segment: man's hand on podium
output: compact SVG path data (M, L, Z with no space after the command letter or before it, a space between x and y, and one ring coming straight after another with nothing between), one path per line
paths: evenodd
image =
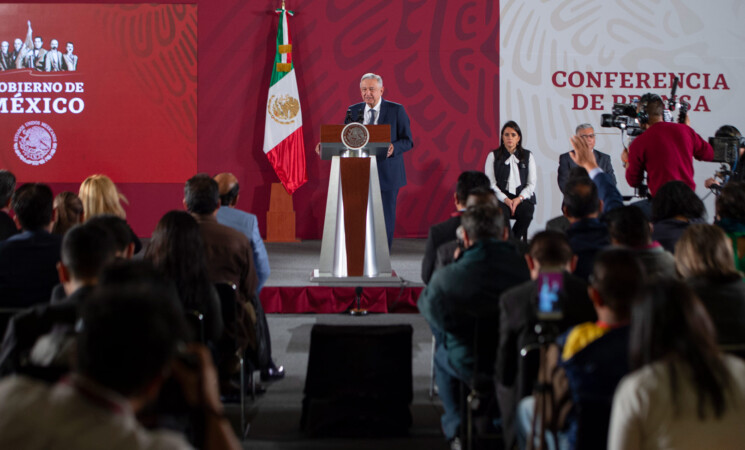
M315 150L315 151L320 157L321 148L321 144L320 142L316 145Z

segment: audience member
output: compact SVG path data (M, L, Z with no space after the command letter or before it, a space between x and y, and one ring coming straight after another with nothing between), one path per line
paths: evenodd
M204 338L209 342L217 342L223 332L223 324L219 298L213 284L208 279L204 246L197 221L188 213L183 211L170 211L163 216L156 227L144 256L169 279L175 283L183 308L187 311L197 311L204 316Z
M675 253L675 244L687 227L691 224L705 222L706 210L702 201L685 182L675 180L665 183L658 191L652 202L652 220L653 226L652 239L660 243L664 249L671 253Z
M595 255L602 249L610 245L610 238L607 227L604 223L599 220L603 205L598 195L596 184L587 176L580 174L584 169L573 169L565 189L565 193L562 204L562 212L569 222L569 227L566 231L572 252L578 258L574 274L586 280L590 275Z
M6 170L0 170L0 242L18 232L17 226L13 220L9 215L12 197L15 190L16 180L14 174Z
M51 189L45 184L29 183L20 187L14 195L12 204L15 212L15 222L21 228L22 233L14 235L0 243L0 307L26 307L41 303L48 302L53 288L59 281L55 264L60 260L61 236L51 234L54 216L53 209L53 195Z
M101 174L96 174L88 177L81 183L78 194L83 204L85 221L100 214L113 214L123 219L126 219L126 214L120 202L128 203L127 199L118 190L116 186L108 176Z
M527 360L520 355L521 349L536 342L535 326L538 322L537 313L539 276L544 273L562 273L562 300L563 318L556 323L558 332L562 332L579 323L596 320L596 314L587 292L587 285L584 280L571 274L576 263L576 259L573 255L566 235L555 231L544 231L536 234L530 242L528 253L525 257L532 279L503 292L500 301L499 325L500 335L496 370L497 390L502 417L503 433L506 448L512 448L515 441L514 429L515 421L515 410L520 399L530 394L537 375L537 362L533 359Z
M465 209L468 196L470 192L476 188L489 188L489 180L484 173L477 171L465 171L460 174L457 181L454 196L454 203L456 211L446 220L430 227L427 240L425 246L425 252L422 263L421 273L422 281L426 284L430 281L431 277L437 267L437 259L438 251L442 244L456 240L456 230L460 224L460 216ZM452 261L452 252L450 252L448 260Z
M465 171L460 174L457 181L454 196L454 202L456 210L448 220L438 223L430 227L425 248L425 254L422 263L421 277L424 283L428 283L434 271L435 267L437 251L441 244L454 240L456 237L455 231L460 225L460 215L465 209L468 195L471 190L478 187L489 187L489 180L484 173L477 171Z
M505 241L508 231L500 209L489 205L469 207L461 216L464 253L457 261L436 271L418 301L419 310L427 320L437 336L435 355L435 377L444 409L442 420L443 431L448 440L454 441L460 425L460 383L470 383L474 374L482 374L491 376L493 372L499 331L496 322L499 304L499 295L508 288L529 279L529 271L511 243Z
M115 258L132 259L135 249L134 234L125 220L112 214L103 214L93 217L84 223L89 224L102 229L109 233L114 240L115 252ZM62 284L58 284L52 291L50 302L55 303L65 300L67 295Z
M440 244L437 250L435 265L435 271L455 261L462 252L462 241L457 237L458 233L458 229L456 227L456 239ZM499 202L495 192L488 187L479 187L471 190L467 198L466 207L482 205L489 205L499 207ZM519 253L525 243L521 239L509 239L516 247Z
M86 223L91 223L106 229L111 233L114 238L116 245L116 254L117 258L126 259L132 259L136 251L136 236L125 220L113 214L101 214L89 219Z
M735 265L738 271L745 271L745 182L735 181L731 181L726 184L717 198L715 203L716 219L715 224L723 229L732 242Z
M610 155L599 151L594 148L596 142L594 129L592 125L588 123L584 123L577 126L575 130L575 136L586 141L588 145L592 150L599 167L607 174L614 185L617 184L612 164ZM578 167L577 163L573 161L570 155L574 150L561 154L559 160L558 176L557 177L558 185L562 193L565 193L565 189L571 169Z
M607 222L612 244L623 246L632 250L636 255L644 267L648 277L676 277L675 260L671 253L667 252L659 243L652 240L651 233L651 227L644 212L638 207L632 205L618 208L606 214L605 218Z
M561 210L570 223L567 233L572 251L578 258L575 274L585 279L590 275L595 254L611 243L606 225L599 220L600 216L623 205L623 199L610 177L597 165L592 148L587 141L574 135L570 140L575 151L569 153L570 157L579 167L572 170L566 186ZM583 176L582 168L586 172L588 176Z
M213 177L218 184L221 205L217 213L217 223L228 226L244 234L251 242L258 281L257 296L270 274L269 260L259 229L257 216L236 208L240 187L237 178L231 173L221 173Z
M284 369L275 365L271 358L271 345L269 332L262 306L256 295L258 283L251 244L245 235L229 227L218 223L216 217L219 206L219 190L217 182L206 174L198 174L188 180L185 185L184 204L187 210L197 220L204 243L209 277L212 282L227 282L236 284L239 302L243 306L239 310L240 328L231 333L236 337L238 345L243 349L250 348L256 352L259 367L263 372L270 369L280 377L284 375Z
M64 300L53 304L40 304L20 312L10 319L0 351L0 375L15 372L22 369L32 348L40 337L55 330L55 335L51 342L62 345L66 335L73 327L77 319L79 310L91 295L98 281L99 271L115 258L115 241L108 231L93 224L76 225L66 233L62 241L61 261L56 265ZM50 356L45 363L31 361L31 365L52 366L51 359L56 359L56 348L52 348L46 353Z
M182 435L163 430L146 430L134 416L156 398L169 371L181 385L184 399L191 407L203 411L205 438L202 449L240 448L229 422L225 419L217 390L216 374L207 349L193 344L187 351L196 368L188 367L177 359L179 344L185 330L183 314L176 301L148 289L119 288L99 291L84 307L82 331L77 342L76 371L70 379L51 385L24 377L9 377L0 382L0 447L32 449L62 448L97 449L101 447L135 449L175 449L192 448Z
M94 288L98 283L98 278L100 271L116 258L117 250L115 238L109 230L96 223L88 223L75 226L66 233L62 241L61 260L57 265L59 278L67 296L66 303L77 303L81 299L89 296Z
M632 309L630 352L633 372L621 381L614 396L608 441L609 450L656 448L695 449L736 449L742 446L743 430L742 425L745 420L745 362L736 357L722 354L717 347L714 328L704 307L689 287L681 281L666 278L651 285L644 301L637 302Z
M107 175L97 174L88 177L81 184L79 191L79 196L83 204L85 221L89 220L99 215L110 214L118 217L126 221L126 214L121 203L129 204L126 197L118 191L117 187ZM130 232L132 235L132 240L135 244L134 253L138 253L142 249L142 245L139 239L130 228Z
M588 292L597 314L597 321L579 324L557 339L561 353L559 364L564 371L571 395L572 406L566 417L563 429L558 430L560 448L589 449L604 449L606 445L613 396L619 381L629 372L628 359L629 324L631 304L640 296L644 283L644 270L635 255L628 249L615 248L602 251L597 255ZM521 443L525 443L535 411L535 403L532 397L520 404L519 417Z
M73 226L82 222L84 217L84 211L82 202L76 193L65 191L58 194L54 200L53 205L56 215L52 233L63 236Z
M745 282L742 274L735 269L732 253L731 243L723 231L714 225L696 224L689 227L678 242L675 258L678 272L693 289L707 310L717 331L718 342L723 345L734 344L745 344Z

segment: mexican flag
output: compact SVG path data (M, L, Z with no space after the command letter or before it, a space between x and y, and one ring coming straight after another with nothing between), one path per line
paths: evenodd
M288 25L288 17L294 13L285 9L283 4L282 8L275 11L280 14L276 43L276 50L267 102L264 143L263 149L285 189L290 195L307 181L305 155L302 128L302 117L295 71L292 59L292 45Z

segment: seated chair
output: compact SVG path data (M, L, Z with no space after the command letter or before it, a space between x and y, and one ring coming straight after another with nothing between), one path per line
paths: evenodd
M240 310L241 306L238 301L235 283L219 282L214 284L219 297L225 326L225 331L222 338L218 344L218 353L225 352L231 355L235 354L238 360L239 370L241 423L241 433L244 438L248 431L248 425L246 421L246 404L245 400L246 394L245 390L248 383L251 387L251 399L255 401L256 385L254 373L257 369L258 365L255 361L246 358L250 353L237 347L237 343L229 335L228 331L231 327L231 324L237 324L240 316ZM231 375L223 373L220 377ZM223 365L216 362L218 368ZM227 358L227 354L222 356Z

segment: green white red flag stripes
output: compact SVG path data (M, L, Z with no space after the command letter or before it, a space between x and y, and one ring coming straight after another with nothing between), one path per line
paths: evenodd
M296 78L292 56L292 47L287 18L294 13L285 9L283 4L283 8L276 10L279 14L279 23L276 42L276 50L267 102L264 143L263 149L285 189L290 195L307 181L306 166L302 125L302 116Z

